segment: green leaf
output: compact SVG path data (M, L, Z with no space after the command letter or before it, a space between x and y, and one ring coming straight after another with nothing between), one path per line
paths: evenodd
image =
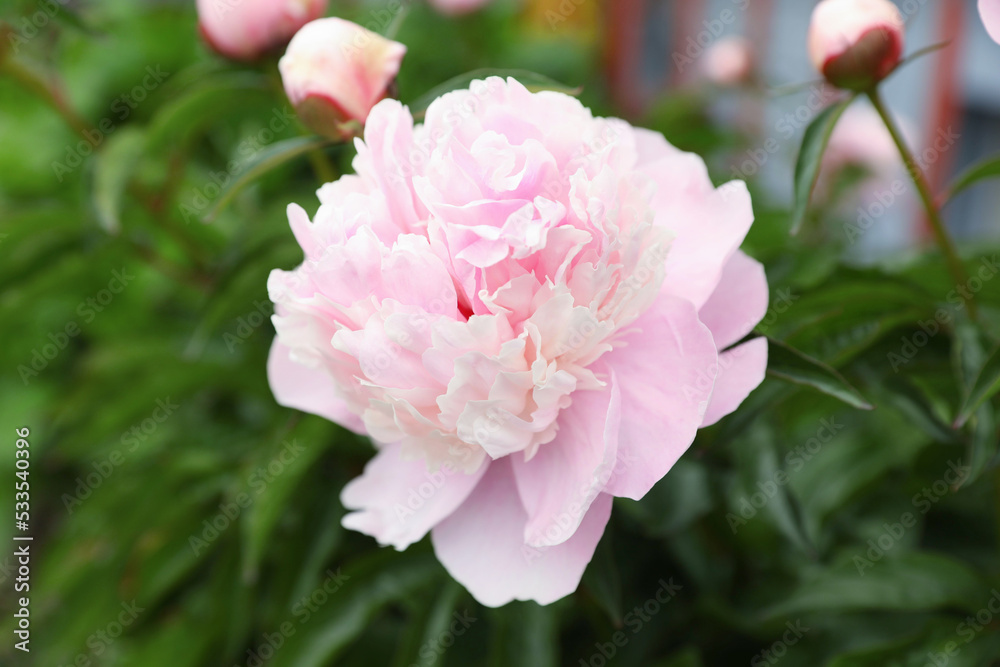
M97 30L91 26L77 13L79 12L65 6L55 12L54 17L57 21L82 33L90 37L104 36L106 33Z
M783 601L764 612L768 618L793 618L799 614L810 612L837 612L877 610L916 611L955 607L974 612L989 596L989 587L983 579L967 566L954 559L930 553L906 553L894 558L886 556L877 561L867 560L868 545L858 544L846 560L834 568L818 570Z
M937 416L935 409L927 395L917 386L905 377L897 376L879 380L873 378L872 385L877 387L881 383L884 387L884 391L880 392L884 397L886 401L891 404L912 423L920 428L935 441L945 443L954 443L957 439L957 433Z
M328 599L324 604L315 606L315 613L289 615L288 620L294 624L295 633L289 637L281 653L282 664L298 667L320 667L337 663L336 658L369 627L377 613L389 603L407 598L420 590L439 584L441 567L432 557L425 554L403 555L384 550L373 554L343 569L345 584L331 592L327 585Z
M952 667L981 667L990 663L990 658L996 654L1000 637L997 633L980 635L959 634L956 621L953 617L941 615L924 624L911 623L914 627L909 631L896 636L888 636L858 641L856 634L850 638L858 644L840 653L827 663L825 667L884 667L888 665L920 667L936 664ZM883 625L880 630L888 635Z
M998 346L990 354L981 367L975 380L967 394L959 411L954 424L956 428L963 426L976 411L982 405L1000 391L1000 346Z
M950 45L952 41L948 40L922 48L902 59L893 70L893 72L897 71L901 68L923 57L924 56L942 49Z
M599 542L593 558L586 568L583 578L583 583L593 595L612 620L619 623L622 618L623 610L621 577L614 556L610 531L607 531Z
M651 536L667 537L678 531L683 530L693 522L711 511L714 504L711 482L706 468L703 464L683 457L674 466L668 475L655 485L640 501L632 503L623 503L622 510L634 516Z
M977 163L966 169L954 180L941 200L942 206L950 201L960 193L971 186L983 180L1000 177L1000 157L994 156Z
M769 338L769 355L767 372L774 377L797 384L811 387L823 393L838 399L858 409L869 410L875 408L838 371L820 361L810 357L780 341Z
M970 472L962 482L963 487L972 483L985 471L1000 449L1000 439L997 434L995 416L991 404L985 401L966 419L969 425L968 450L966 461L970 468ZM981 340L980 329L969 321L962 321L956 326L952 352L953 366L964 395L971 396L982 369L986 366L987 359Z
M314 136L304 136L288 139L271 145L257 153L250 159L240 175L229 183L219 196L215 204L205 216L205 222L212 222L218 215L240 190L248 184L270 171L312 150L319 149L331 144L330 139Z
M744 498L751 498L755 493L764 492L769 498L768 503L761 508L761 515L803 553L813 556L816 550L796 516L789 497L785 483L778 483L781 474L786 474L775 449L775 433L760 421L750 429L746 437L735 443L735 458ZM774 492L766 491L769 483Z
M961 482L962 486L966 486L974 482L988 467L996 457L1000 446L1000 436L997 431L996 420L991 406L987 404L982 406L974 413L969 421L972 431L969 440L967 461L971 471Z
M827 278L822 286L814 288L799 287L792 283L789 287L776 290L772 303L772 312L755 328L759 332L781 340L801 351L836 367L863 353L899 325L909 325L921 318L933 317L933 308L928 305L932 297L926 291L908 281L872 272L840 269Z
M452 580L444 584L442 591L429 612L429 616L423 631L422 642L418 650L418 655L413 657L407 664L415 664L421 667L436 667L443 662L443 653L434 651L424 651L422 656L420 650L427 646L436 646L440 644L440 639L448 633L448 629L453 620L459 600L463 594L463 588Z
M854 100L855 95L826 108L811 122L804 134L795 169L794 184L794 204L792 212L791 234L797 234L805 219L809 201L819 173L823 156L834 128L841 115Z
M251 72L225 73L205 80L198 86L186 91L160 108L149 125L149 150L158 150L164 147L180 145L202 128L217 120L229 117L236 111L246 107L249 95L265 96L268 91L266 80L261 75Z
M302 422L284 438L276 438L270 447L262 448L261 457L251 464L244 477L248 487L241 490L252 502L241 525L244 544L244 580L256 581L259 564L278 521L287 509L296 489L324 451L331 425L324 421L310 419Z
M146 136L143 130L128 126L121 129L109 138L102 151L98 152L95 160L93 190L93 198L100 225L108 234L117 234L120 230L120 214L123 194L135 170L135 166L144 151L146 144Z
M655 664L654 667L703 667L704 663L698 648L692 645L685 648L675 653L662 661Z
M464 89L468 89L473 81L495 76L504 78L513 77L532 92L546 91L553 91L575 96L581 92L581 87L571 87L540 74L526 70L481 68L454 77L435 87L408 105L414 117L421 116L434 100L449 92Z
M503 649L493 651L491 664L502 665L516 665L526 667L555 667L559 662L559 633L557 609L551 605L543 606L531 601L510 603L500 610L498 614L502 622L495 624L494 642Z

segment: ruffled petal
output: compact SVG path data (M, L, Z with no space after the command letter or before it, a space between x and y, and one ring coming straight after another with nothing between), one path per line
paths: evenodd
M275 338L270 351L267 366L267 373L270 386L277 402L281 405L324 417L361 435L366 435L366 430L360 417L349 410L346 402L339 396L334 381L326 371L321 368L314 368L298 363L290 357L291 350Z

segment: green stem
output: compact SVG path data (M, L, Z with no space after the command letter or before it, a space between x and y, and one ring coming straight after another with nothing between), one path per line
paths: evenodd
M905 140L886 108L877 89L873 88L866 93L890 134L903 160L917 190L926 212L938 245L945 257L948 268L953 278L959 286L968 284L968 276L962 263L955 245L948 232L925 176L906 144ZM970 296L968 303L970 315L974 320L978 316L976 304Z
M337 171L333 164L321 149L314 149L306 153L315 174L322 184L335 181L339 178Z
M333 164L321 149L308 150L307 156L314 173L322 185L339 179L337 171ZM264 72L272 90L280 101L290 105L277 67L268 65ZM309 129L303 127L306 132L312 133ZM299 125L302 126L301 119Z
M63 93L35 72L10 58L0 60L0 71L8 74L28 90L44 101L61 116L68 126L78 135L84 136L85 132L93 129L91 125L81 118L68 104Z
M144 262L165 276L179 283L185 283L204 291L210 289L212 284L212 279L209 275L197 272L189 272L183 267L175 264L154 250L127 237L122 237L128 249Z
M166 200L166 193L159 197L154 197L149 194L135 182L131 182L128 187L129 194L142 205L156 222L157 226L162 229L178 243L190 257L199 272L207 272L210 261L196 240L188 236L173 220L164 210L163 205Z
M388 39L395 39L399 32L409 11L409 3L404 2L386 29L384 36Z

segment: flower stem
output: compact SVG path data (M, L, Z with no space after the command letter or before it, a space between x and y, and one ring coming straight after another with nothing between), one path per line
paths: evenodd
M84 136L87 131L93 129L91 125L77 114L67 102L63 92L34 71L10 58L0 59L0 72L6 73L28 90L37 96L55 110L71 129L80 136Z
M336 169L331 161L321 149L312 149L307 155L314 172L321 183L324 184L338 180L339 177Z
M307 152L307 158L317 179L323 184L338 180L339 176L332 162L321 149L314 149ZM265 70L265 75L272 90L280 101L290 104L283 85L281 77L276 64L268 63ZM311 133L309 129L302 127L305 131ZM299 125L302 126L301 119Z
M403 3L390 23L387 27L384 36L388 39L395 39L401 29L404 22L409 11L409 3Z
M923 172L913 156L895 122L889 114L877 89L873 88L866 93L890 134L901 156L917 190L926 212L938 245L943 253L950 273L958 286L968 285L968 277L955 245L949 234ZM970 315L975 321L977 317L977 306L970 296L968 303Z

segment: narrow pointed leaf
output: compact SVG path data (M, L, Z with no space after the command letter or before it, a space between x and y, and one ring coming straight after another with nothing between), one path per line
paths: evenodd
M946 41L931 45L920 49L902 59L896 66L893 71L897 71L901 68L925 56L951 45L951 40Z
M871 410L874 406L869 402L836 370L820 361L806 355L782 342L769 338L769 349L768 374L793 383L811 387L823 393L838 399L858 409Z
M794 203L792 213L791 234L797 234L805 219L809 201L819 173L823 155L829 142L830 137L839 118L854 99L853 96L824 109L810 124L804 134L795 169L794 184Z
M973 165L961 173L950 186L946 194L942 200L942 204L950 201L960 193L980 181L1000 177L1000 157L994 156L977 163Z
M960 427L965 424L981 405L1000 391L1000 347L996 347L985 361L969 391L955 421L955 426Z
M321 148L331 143L329 139L313 136L297 137L279 142L270 146L253 156L238 177L234 178L222 192L214 205L205 216L205 222L212 222L218 215L243 187L264 175L268 172L312 150Z
M120 229L120 215L123 195L130 179L134 172L134 166L144 151L146 144L146 136L144 132L132 127L127 127L120 130L108 139L105 148L98 153L95 159L93 191L93 199L100 225L108 234L117 234Z

